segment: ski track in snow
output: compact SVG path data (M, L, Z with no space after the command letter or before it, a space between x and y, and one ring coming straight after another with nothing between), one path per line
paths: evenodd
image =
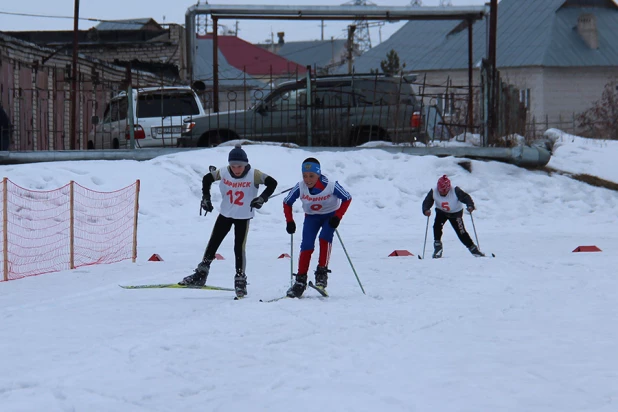
M198 215L201 176L211 164L224 166L230 147L176 154L146 162L83 162L5 167L11 180L26 187L47 190L59 187L72 179L85 186L97 185L97 190L113 190L141 179L138 262L94 266L0 283L0 364L6 373L0 374L0 409L10 411L240 411L463 411L565 412L589 410L612 412L618 409L618 360L616 356L618 283L615 274L618 239L615 228L618 205L616 193L557 176L498 163L473 161L471 174L456 164L460 159L409 156L374 150L340 153L318 153L268 146L245 146L252 165L279 179L278 191L292 186L301 175L295 172L305 157L317 156L328 178L340 181L354 198L339 230L367 295L363 294L336 236L330 264L329 299L308 288L305 298L258 302L285 295L290 279L290 260L276 258L290 251L290 236L286 234L280 196L267 203L252 222L247 243L248 298L234 302L233 292L177 289L123 290L118 285L176 282L192 271L204 251L218 208L206 217ZM444 259L431 259L433 237L431 216L424 261L416 258L422 252L426 223L420 204L437 177L445 173L475 199L475 224L482 251L498 256L490 259L472 258L448 224L444 227ZM577 157L618 149L614 144L598 148L585 142L564 140L551 161L577 171ZM208 284L232 288L234 269L231 233L218 250L226 259L213 262ZM297 204L294 209L299 232L294 236L294 260L298 255L302 214ZM571 253L576 246L598 244L602 253ZM394 249L407 249L416 256L387 257ZM151 253L160 253L164 262L146 262ZM470 235L475 238L469 215L463 218ZM605 172L606 179L617 175L615 168ZM221 198L215 183L212 200Z

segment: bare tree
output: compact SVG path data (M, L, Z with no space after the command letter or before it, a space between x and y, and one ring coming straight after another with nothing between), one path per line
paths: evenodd
M580 128L585 128L587 137L597 137L618 140L618 81L612 80L605 86L600 99L593 103L592 107L577 116Z

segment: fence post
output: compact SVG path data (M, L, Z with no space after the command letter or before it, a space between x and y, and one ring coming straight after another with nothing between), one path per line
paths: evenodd
M3 267L4 281L8 281L8 219L8 209L7 211L8 201L7 197L8 195L7 182L8 178L4 177L3 182L3 255L4 263Z
M75 269L74 252L74 182L72 179L70 182L70 191L69 195L70 199L70 263L70 269Z
M536 139L536 118L534 115L532 121L533 138L534 139Z
M134 206L134 217L133 238L132 259L132 263L136 263L137 251L137 230L138 218L139 202L140 182L139 178L136 182L136 186Z

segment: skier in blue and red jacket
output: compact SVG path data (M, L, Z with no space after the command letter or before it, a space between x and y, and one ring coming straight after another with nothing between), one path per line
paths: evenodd
M319 255L317 268L315 272L315 285L320 288L326 289L329 271L328 266L334 233L350 204L352 199L351 195L336 181L329 181L327 177L321 173L321 167L319 161L314 158L308 158L303 161L301 168L303 180L296 184L284 200L283 204L286 221L286 230L289 235L296 232L296 225L293 218L292 206L296 200L300 198L305 215L303 226L297 275L295 275L296 281L286 294L291 297L301 297L307 286L307 275L315 245L315 240L319 231Z

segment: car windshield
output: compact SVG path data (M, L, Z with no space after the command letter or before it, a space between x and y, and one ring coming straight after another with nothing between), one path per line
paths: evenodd
M138 118L153 118L173 116L199 115L199 109L195 98L192 92L180 93L165 93L158 92L154 93L139 93L136 113Z

